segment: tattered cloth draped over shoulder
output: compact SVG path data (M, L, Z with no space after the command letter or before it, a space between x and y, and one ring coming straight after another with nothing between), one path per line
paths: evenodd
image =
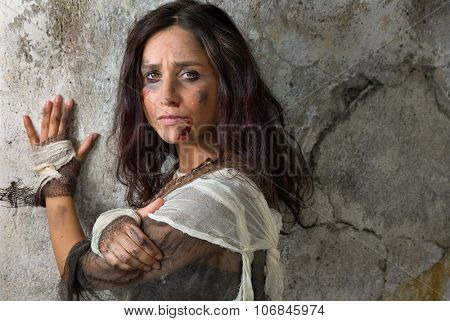
M253 261L255 252L266 249L265 280L264 292L272 300L281 300L283 289L283 276L280 264L280 254L277 248L280 230L282 225L281 214L270 207L263 195L254 182L233 168L223 168L205 174L186 184L173 190L164 197L165 201L164 205L153 214L149 214L149 218L154 225L162 224L176 230L190 239L199 240L204 243L193 244L200 251L215 253L215 256L235 254L239 254L241 259L240 280L235 300L253 300L255 295L252 286L252 272L251 265ZM92 245L92 251L100 255L98 248L98 239L104 227L111 222L111 216L116 217L120 215L137 216L132 209L116 209L101 214L94 227ZM164 260L161 275L157 277L162 279L175 271L164 272ZM187 265L180 263L175 259L172 264L176 266ZM209 250L208 247L220 248L223 252ZM224 265L224 261L216 260L216 264L206 265ZM196 260L203 261L202 256L197 253ZM176 255L189 256L188 252L184 254L180 252ZM188 282L189 280L178 279L178 282ZM228 280L223 280L219 283L224 284ZM182 242L190 244L188 239ZM164 253L164 244L160 244ZM189 252L188 247L185 251Z

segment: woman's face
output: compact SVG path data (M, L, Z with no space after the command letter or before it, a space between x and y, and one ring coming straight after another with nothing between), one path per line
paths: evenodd
M216 124L217 118L217 87L218 79L205 51L194 34L178 26L174 26L163 30L150 37L144 48L141 71L144 80L143 93L144 111L148 121L164 141L171 144L175 144L184 141L197 142L208 126Z

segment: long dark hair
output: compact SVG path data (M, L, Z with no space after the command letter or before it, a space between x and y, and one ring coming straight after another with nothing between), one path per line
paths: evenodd
M261 78L258 66L245 40L231 18L219 8L211 4L202 4L192 0L170 2L148 13L136 22L129 32L120 73L113 130L110 137L117 135L117 151L118 161L116 175L119 181L127 186L127 203L133 207L143 207L162 187L167 178L161 171L161 166L168 155L178 156L174 148L162 140L154 129L149 125L144 113L143 102L141 94L143 83L140 73L143 52L146 41L155 33L171 26L177 25L193 33L200 41L218 75L218 108L217 141L219 148L219 158L223 156L225 151L231 151L239 156L248 173L258 185L271 206L280 209L281 203L290 211L298 223L301 209L308 207L306 202L313 194L313 185L312 174L295 137L286 131L282 107Z

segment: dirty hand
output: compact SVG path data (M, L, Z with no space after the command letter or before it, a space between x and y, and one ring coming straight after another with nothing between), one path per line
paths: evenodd
M74 104L73 99L67 99L63 109L62 104L63 100L61 95L56 95L52 101L46 101L43 111L43 118L41 124L41 132L40 137L37 133L29 116L24 114L23 118L23 122L32 148L37 149L54 142L67 139L67 131ZM75 152L75 156L69 162L58 169L62 177L53 179L48 182L38 190L35 196L35 204L45 207L45 198L71 195L73 196L75 189L77 176L80 168L80 163L87 155L94 145L95 141L99 135L96 133L92 133L86 138Z
M141 229L134 219L128 216L121 216L112 221L103 231L99 240L99 249L103 256L110 265L125 271L129 271L139 269L148 272L154 269L160 269L160 261L163 255L159 248L155 245ZM136 211L140 215L143 220L149 213L153 213L161 207L164 203L163 198L158 198L147 206Z
M32 147L45 144L59 140L66 139L67 131L68 126L74 104L74 102L72 98L67 99L62 109L62 95L56 95L52 101L46 101L43 111L43 117L41 125L41 133L40 138L37 133L29 116L24 114L23 121L28 137L30 143ZM76 151L76 158L79 160L83 160L87 155L94 145L95 141L99 135L98 133L91 133L83 142Z

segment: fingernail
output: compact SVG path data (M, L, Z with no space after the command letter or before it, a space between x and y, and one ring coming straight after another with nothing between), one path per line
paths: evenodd
M161 260L162 258L162 254L158 254L154 257L158 260Z
M152 267L154 269L160 269L160 264L161 263L157 262L153 264Z

